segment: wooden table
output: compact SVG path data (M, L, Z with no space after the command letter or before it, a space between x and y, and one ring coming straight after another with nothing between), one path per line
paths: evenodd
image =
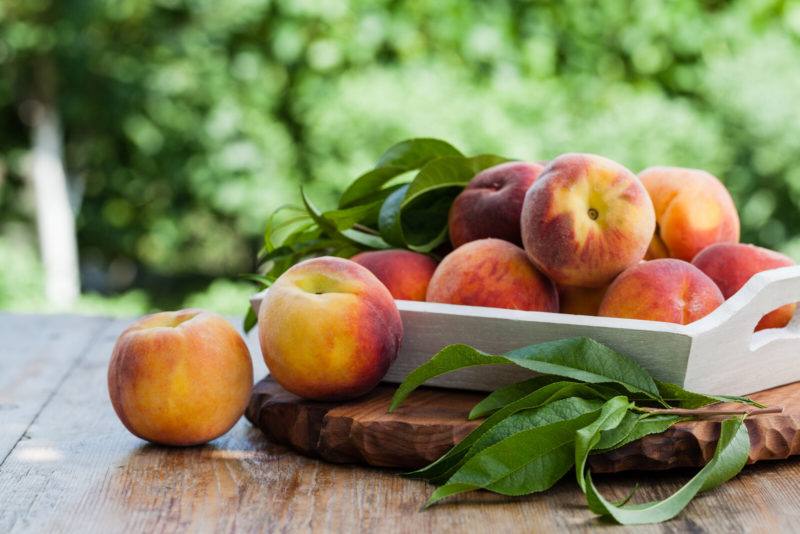
M207 446L181 449L150 446L128 433L117 419L106 394L106 367L116 337L129 321L105 318L0 314L0 532L139 532L390 531L419 533L434 531L510 532L623 530L597 518L585 508L584 498L570 478L547 493L514 500L485 495L466 496L457 504L446 504L424 512L419 509L432 489L423 482L404 479L391 472L352 466L332 465L303 457L269 443L243 419L230 433ZM800 531L800 459L748 467L737 479L696 499L679 518L663 525L641 528L636 531L699 532ZM640 480L639 498L664 498L688 478L689 472L602 477L600 487L610 497L622 497ZM250 339L255 362L261 362L257 346Z

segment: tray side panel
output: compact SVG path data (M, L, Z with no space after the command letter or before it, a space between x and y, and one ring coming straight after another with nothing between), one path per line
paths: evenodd
M455 343L464 343L490 353L501 353L531 344L578 336L588 336L633 358L658 379L683 385L692 338L681 333L616 326L597 326L596 318L572 316L573 322L550 322L521 316L542 314L522 314L517 318L506 317L506 313L471 315L437 311L428 311L401 306L401 311L404 327L404 340L397 359L386 375L385 381L399 383L414 369L423 363L445 346ZM427 384L445 387L481 391L489 391L532 376L531 372L511 366L481 366L461 370L430 380ZM582 320L589 324L579 324Z

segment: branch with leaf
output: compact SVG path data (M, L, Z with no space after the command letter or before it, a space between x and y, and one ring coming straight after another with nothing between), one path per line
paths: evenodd
M486 417L477 428L435 462L406 476L426 480L438 486L429 499L426 507L460 493L481 489L509 496L518 496L547 490L572 469L592 511L623 524L642 524L666 521L680 513L698 492L711 490L738 474L747 462L750 446L745 417L776 412L744 397L703 395L654 379L634 361L602 344L587 338L573 338L529 346L500 355L487 354L465 345L452 345L444 348L430 360L409 374L396 391L389 410L393 411L418 387L431 378L467 367L490 365L514 365L540 374L535 377L494 391L474 407L468 418ZM725 416L714 455L702 470L673 495L661 501L639 504L614 503L605 499L594 484L587 463L589 455L614 450L650 434L662 433L680 421ZM722 402L743 404L741 409L710 409L706 407Z
M263 247L259 254L260 274L246 276L262 287L268 287L291 266L305 259L325 255L350 257L363 250L402 248L424 253L432 253L447 241L447 219L450 206L457 195L479 171L509 160L495 155L466 156L446 141L428 138L417 138L396 143L382 155L373 169L356 178L342 194L335 210L321 211L301 189L303 206L284 206L275 211L267 220ZM252 329L257 319L254 314L248 307L244 330Z

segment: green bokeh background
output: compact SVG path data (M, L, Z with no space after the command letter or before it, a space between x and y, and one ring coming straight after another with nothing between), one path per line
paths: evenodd
M321 206L330 206L347 183L372 165L385 147L412 136L443 137L467 153L491 152L522 159L545 160L567 151L595 152L616 159L636 172L656 163L704 168L720 177L731 190L742 217L742 240L781 250L800 260L800 3L775 1L541 1L373 0L0 0L0 285L0 309L45 310L30 188L24 169L31 136L25 116L26 104L46 87L52 92L64 127L66 165L75 195L84 294L76 305L77 312L129 314L190 304L238 314L251 287L238 276L253 270L266 216L280 204L297 201L301 183Z

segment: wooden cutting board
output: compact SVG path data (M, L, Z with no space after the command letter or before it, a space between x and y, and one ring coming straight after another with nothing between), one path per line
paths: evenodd
M434 461L469 433L480 422L466 420L467 413L484 395L471 392L424 387L417 390L392 415L386 412L396 385L381 384L368 395L349 402L333 403L306 401L284 390L268 377L256 384L245 416L274 442L286 445L302 453L336 463L355 463L404 469L415 469ZM631 470L657 470L704 465L713 454L719 432L719 421L704 420L677 424L663 434L649 436L607 454L591 456L590 462L593 472L615 472ZM781 459L800 454L800 382L751 395L754 399L771 406L783 406L784 412L779 415L760 415L747 420L751 443L750 462Z

